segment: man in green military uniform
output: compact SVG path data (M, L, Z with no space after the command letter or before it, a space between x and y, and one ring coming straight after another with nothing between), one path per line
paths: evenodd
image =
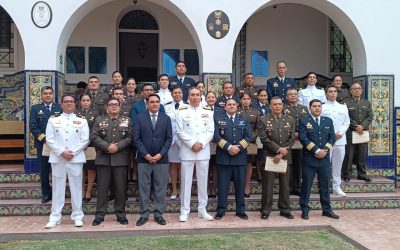
M109 98L109 95L105 93L100 91L100 82L98 77L96 76L90 76L88 80L87 92L86 93L90 95L92 103L92 107L98 111L99 115L101 115L105 114L105 106Z
M104 217L107 210L108 198L108 194L110 187L110 182L113 182L115 193L115 212L117 217L117 221L121 224L128 224L125 210L126 196L127 174L129 162L129 152L132 141L132 131L133 127L130 118L119 115L120 109L120 104L118 99L112 97L107 103L107 115L97 118L92 131L91 139L96 149L96 156L95 163L97 167L97 178L98 190L96 210L96 217L92 224L94 226L100 225L104 221Z
M250 95L252 103L253 102L257 102L258 100L258 88L254 85L255 83L255 79L253 73L246 73L244 77L244 83L240 86L235 88L234 96L240 98L243 93L246 93Z
M290 164L291 177L290 178L290 190L291 194L300 196L301 182L301 176L302 146L299 141L298 136L298 129L299 119L302 117L307 117L308 113L308 107L298 104L298 93L296 89L288 89L286 96L287 104L284 105L283 110L283 114L287 115L293 118L295 122L295 131L294 135L295 143L291 150L292 165Z
M292 117L282 114L283 105L280 97L274 95L270 102L271 113L260 118L258 124L258 132L260 139L263 144L268 156L273 158L274 163L279 163L282 159L287 161L289 165L291 162L290 148L294 145L295 122ZM267 171L263 171L261 210L261 218L267 220L272 209L273 193L274 180L277 174L276 172ZM279 194L278 207L280 210L280 215L288 219L292 219L294 218L291 212L289 194L290 168L287 168L286 173L279 173Z
M122 88L121 87L117 87L112 90L112 95L113 97L118 99L120 103L120 115L127 117L129 117L130 116L131 104L127 101L124 100L124 92Z
M362 87L360 83L356 82L350 87L351 98L345 100L345 104L346 104L349 111L350 122L350 126L346 134L347 137L346 152L342 167L342 173L343 177L346 182L350 180L352 168L353 160L354 155L356 157L353 162L357 165L358 180L363 180L367 182L371 182L371 178L368 177L366 173L366 166L365 159L367 152L368 147L368 143L352 144L352 132L356 132L361 135L364 131L368 131L373 117L371 105L370 101L367 100L361 97L362 95Z

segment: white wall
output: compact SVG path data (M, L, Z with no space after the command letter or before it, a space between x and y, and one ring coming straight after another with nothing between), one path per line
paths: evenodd
M291 4L279 4L276 9L269 7L261 10L248 20L247 31L246 71L251 72L251 52L254 50L267 50L269 54L269 75L266 77L256 77L256 83L260 85L265 83L267 79L276 75L276 62L280 60L286 61L288 69L288 76L295 77L300 77L306 75L310 70L324 75L329 75L329 20L326 15L312 8L303 5Z
M96 46L107 47L107 75L98 74L102 83L112 83L111 78L111 73L115 70L119 68L118 54L118 35L116 31L118 27L118 23L124 14L132 10L132 3L123 1L116 1L102 6L95 9L80 22L72 34L67 46L86 46L86 72L88 72L88 46ZM169 11L162 7L148 2L141 2L135 9L142 9L150 13L157 20L159 27L159 74L162 69L162 53L163 49L181 49L181 58L183 61L183 49L196 49L193 39L181 21ZM66 74L66 78L67 82L75 83L81 81L86 81L91 74L88 73L84 74Z

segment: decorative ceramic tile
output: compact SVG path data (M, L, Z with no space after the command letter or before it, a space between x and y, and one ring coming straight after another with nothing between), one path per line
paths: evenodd
M231 74L221 74L207 73L203 73L203 80L206 86L206 91L212 91L216 93L217 97L221 95L222 95L222 84L227 81L231 81Z
M23 72L19 72L11 75L6 75L0 78L0 120L24 120L24 87L25 81Z

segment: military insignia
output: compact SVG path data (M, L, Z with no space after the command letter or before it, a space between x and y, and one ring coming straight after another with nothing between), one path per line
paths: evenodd
M258 93L256 92L252 94L255 96L258 96Z
M128 122L121 122L119 125L119 127L128 127Z
M201 114L201 118L208 118L209 117L208 114Z
M221 135L224 135L224 129L221 129Z
M221 107L225 106L225 103L224 102L220 102L219 104Z
M290 88L291 86L289 82L287 85L287 88Z
M308 129L312 129L313 127L311 123L309 121L306 126Z
M277 88L279 86L277 82L274 82L273 87Z
M170 85L173 86L177 85L177 82L171 82Z
M240 121L238 125L244 125L244 121Z
M54 115L55 117L60 116L61 113L59 112L54 112Z
M38 110L40 111L36 114L40 114L41 115L45 113L41 110Z
M244 93L244 90L241 90L238 92L243 93Z
M73 121L73 125L74 124L80 125L81 123L81 121Z

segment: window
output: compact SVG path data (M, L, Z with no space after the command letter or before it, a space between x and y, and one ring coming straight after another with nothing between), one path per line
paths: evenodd
M141 30L139 29L148 30L158 30L158 26L157 22L153 16L147 12L142 10L135 10L128 12L121 20L119 26L120 29L136 29Z
M83 47L78 47L68 46L66 52L66 65L67 69L66 71L67 73L80 74L84 74L85 72L85 48Z
M338 26L331 20L330 23L330 71L332 72L353 73L352 57L350 49L344 36Z
M198 54L196 49L185 49L184 52L184 60L187 70L186 74L189 75L199 75L199 61Z
M105 47L89 47L89 73L96 74L107 74L107 48Z
M0 6L0 68L14 68L14 55L13 40L14 36L12 28L12 24L13 22L11 18L5 10Z

